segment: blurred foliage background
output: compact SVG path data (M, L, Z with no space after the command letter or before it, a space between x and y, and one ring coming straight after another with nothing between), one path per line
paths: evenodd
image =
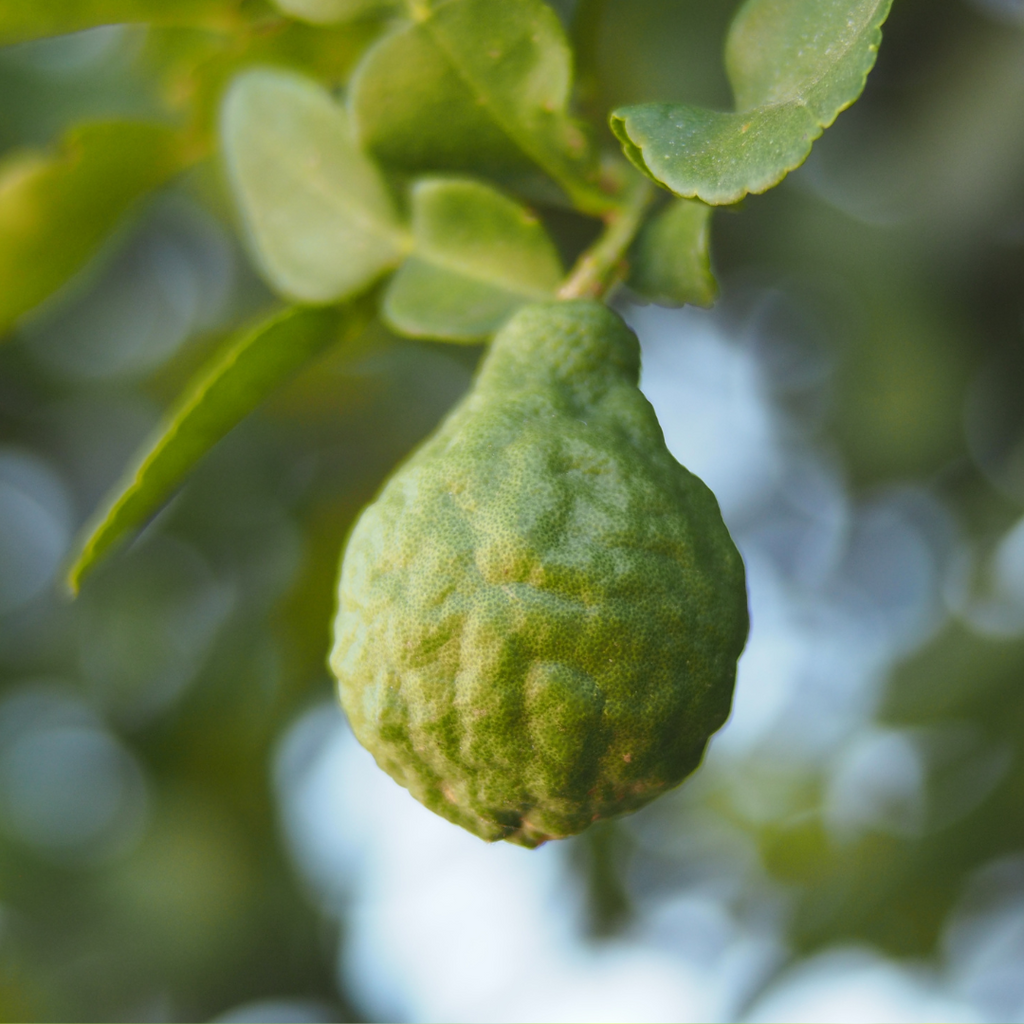
M621 306L645 341L646 385L676 452L714 487L750 565L754 634L742 667L735 717L695 780L641 814L530 857L561 872L542 917L580 957L657 950L666 977L700 967L720 1001L649 1004L651 985L618 1008L630 1019L798 1019L824 952L857 951L840 971L899 970L907 1019L1024 1020L1024 518L1024 8L1018 0L897 0L866 92L780 187L713 215L713 256L722 298L711 315ZM370 17L341 29L312 28L269 11L256 27L113 26L0 48L0 193L79 122L125 116L189 130L188 167L169 166L133 138L27 264L0 255L0 314L11 322L0 357L0 1020L195 1020L516 1019L532 1012L493 988L471 1003L458 965L431 968L433 1003L402 957L364 938L375 911L364 869L339 852L329 885L309 867L317 820L334 817L349 827L345 849L418 852L388 834L388 800L361 819L344 809L365 776L333 777L339 795L296 826L303 774L344 727L332 717L326 659L338 553L353 516L468 385L479 349L402 340L372 324L357 358L326 355L232 433L138 541L96 573L73 604L58 589L72 537L181 386L234 325L273 307L241 244L211 137L221 90L238 68L267 63L299 68L338 89L383 22ZM658 99L729 106L721 52L733 0L583 0L556 5L577 42L578 105L600 126L613 105ZM55 295L26 311L22 299L88 245L117 175L137 175L138 193L96 255ZM758 940L742 971L709 954L693 900ZM403 923L422 945L456 948L465 919L455 900ZM593 236L590 221L548 208L539 210L569 259ZM544 977L536 1018L591 1019L582 1004L558 1002L558 977ZM855 1010L833 1019L897 1019L893 1002ZM690 907L655 941L659 913ZM525 990L538 981L512 959Z

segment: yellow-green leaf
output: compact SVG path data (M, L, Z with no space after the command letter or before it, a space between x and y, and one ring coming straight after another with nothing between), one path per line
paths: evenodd
M400 0L274 0L279 9L291 17L314 24L328 25L356 19L370 15L396 5Z
M163 183L190 160L179 134L164 125L136 122L109 122L82 125L70 131L56 152L26 151L13 153L0 162L0 334L9 329L16 319L50 295L85 263L136 199Z
M76 593L84 577L118 541L146 522L157 511L211 447L301 367L331 344L351 342L360 334L372 314L373 303L366 296L339 308L290 308L232 339L185 391L84 530L67 579L71 590Z
M401 334L453 341L476 341L493 333L522 303L552 298L564 272L557 252L541 222L525 208L490 187L472 180L437 178L417 182L412 194L414 252L389 283L383 307L384 319Z
M384 272L398 264L410 246L380 172L353 141L346 114L325 89L303 75L267 68L244 72L235 79L225 99L221 128L223 152L233 190L244 219L254 253L269 283L285 297L307 303L332 303L363 289Z
M571 50L556 14L543 0L445 0L426 11L420 20L404 24L370 50L352 77L350 107L358 135L379 159L403 170L482 173L506 179L543 170L582 209L597 213L608 208L610 200L596 187L596 166L584 132L566 113L572 79Z
M0 5L0 46L43 37L66 34L101 25L124 23L141 23L188 26L228 31L242 24L242 0L4 0Z

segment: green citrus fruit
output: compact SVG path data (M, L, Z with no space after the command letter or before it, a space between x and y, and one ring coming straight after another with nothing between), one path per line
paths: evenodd
M729 711L736 664L749 628L743 566L710 490L669 454L653 410L638 388L638 340L617 315L596 302L576 301L526 306L498 333L469 394L399 470L357 521L344 554L331 663L353 731L382 767L430 809L487 840L505 839L528 847L579 832L598 819L637 809L688 776Z

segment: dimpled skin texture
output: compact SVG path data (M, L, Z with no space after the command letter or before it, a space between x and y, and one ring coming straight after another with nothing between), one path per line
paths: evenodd
M352 729L380 766L429 808L487 840L505 839L528 847L580 832L595 820L637 809L679 782L697 767L709 737L728 716L736 666L749 627L743 565L709 489L670 456L652 408L637 388L640 345L618 315L593 301L527 305L496 336L472 390L363 511L348 541L341 575L332 664Z

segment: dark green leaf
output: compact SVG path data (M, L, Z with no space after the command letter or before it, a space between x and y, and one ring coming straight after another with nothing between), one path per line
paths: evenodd
M238 27L243 23L240 0L4 0L0 5L0 46L32 39L70 33L101 25L121 23L141 23L190 26L227 31Z
M372 303L366 297L340 308L295 308L284 311L235 338L192 383L139 454L135 462L112 491L105 506L87 524L67 579L72 592L77 592L82 580L110 548L149 519L162 505L211 447L308 361L335 342L350 342L361 332L372 313Z
M235 196L242 211L254 252L269 282L285 296L307 303L330 303L361 290L400 261L410 246L380 173L354 143L345 112L320 85L298 74L272 69L256 69L237 76L225 99L221 130L224 155Z
M541 0L444 0L417 21L402 26L371 49L353 77L349 105L360 139L382 160L407 171L456 171L479 172L507 179L543 169L581 209L600 212L609 206L608 197L595 186L595 168L585 135L566 113L571 83L571 51L556 14Z
M416 184L412 196L414 251L389 284L382 312L390 325L403 334L455 341L476 341L494 332L509 315L523 303L551 298L564 274L557 251L540 221L523 207L489 187L474 181L454 179L427 179Z
M0 165L0 335L18 318L52 293L86 262L131 204L181 169L188 160L178 134L163 125L133 122L110 122L82 125L70 132L55 155L32 151L11 154Z
M717 296L717 285L710 267L709 244L709 226L711 207L694 200L678 199L671 202L646 224L635 245L631 257L631 270L628 285L644 297L660 304L673 306L687 304L710 307Z
M735 202L748 192L761 193L776 184L807 157L814 140L859 96L875 59L891 0L747 0L734 21L726 47L726 64L738 107L735 114L676 104L644 104L622 108L612 113L611 126L630 160L646 174L680 196L695 197L715 205Z

